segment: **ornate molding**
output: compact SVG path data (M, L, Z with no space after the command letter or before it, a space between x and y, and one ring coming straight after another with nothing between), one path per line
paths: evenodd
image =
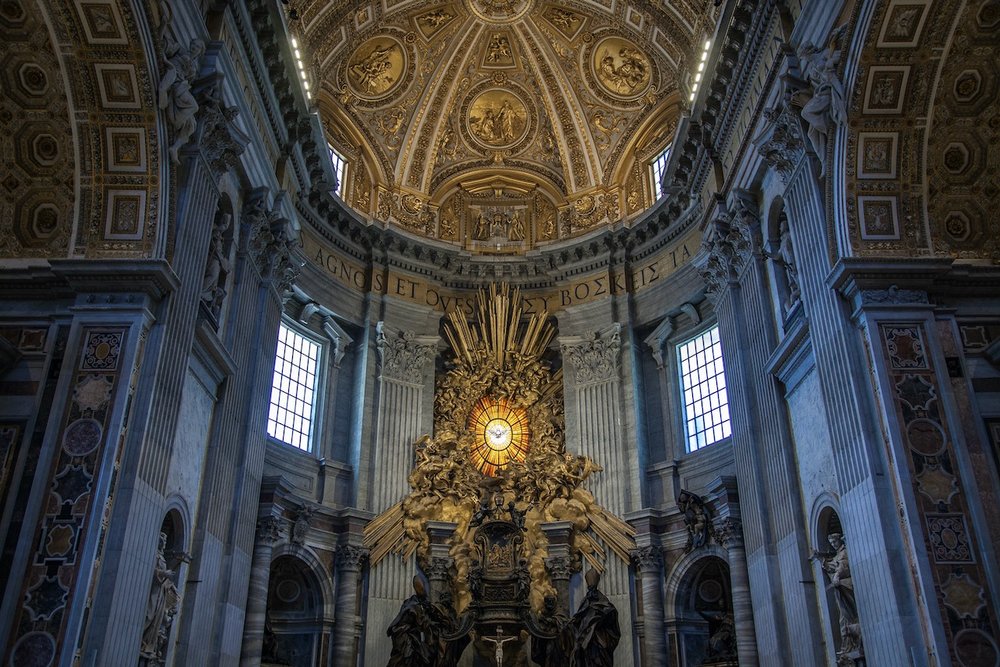
M574 572L572 558L565 556L552 556L545 559L545 565L551 579L556 580L569 580Z
M661 572L663 564L663 560L662 553L659 547L651 545L634 549L630 552L631 559L635 567L643 574Z
M429 558L420 566L430 580L450 580L450 574L453 563L453 559L449 557L434 556Z
M783 182L786 182L805 153L799 117L789 109L787 102L782 101L776 106L764 112L765 124L763 129L752 141L759 153L768 166L779 174Z
M564 357L574 366L577 384L587 384L607 381L618 377L618 357L621 347L621 325L617 323L603 332L594 332L580 339L564 339L562 346Z
M707 258L699 269L706 286L706 294L717 297L728 285L737 281L738 274L751 258L761 257L762 247L761 225L755 202L747 192L737 191L731 207L722 211L708 226L702 249Z
M860 300L862 306L871 305L888 305L923 304L929 303L927 291L921 290L901 289L894 284L885 289L866 289L860 290Z
M368 561L369 554L368 550L362 547L350 544L344 544L337 547L335 554L337 569L356 571L361 569Z
M250 140L248 136L237 127L234 121L239 112L236 106L226 107L222 99L222 75L217 73L198 92L200 129L197 145L216 176L222 176L237 165Z
M390 332L382 321L376 324L377 338L377 346L380 358L382 377L419 383L427 364L435 359L437 348L437 338L427 336L418 336L410 331Z
M734 518L729 517L716 521L714 525L714 537L718 544L727 549L742 546L743 542L742 522Z
M285 292L298 276L301 267L292 260L292 251L296 243L289 221L281 216L275 209L268 210L266 191L260 191L248 199L244 206L242 214L243 221L249 228L247 251L259 270L263 278L271 280L280 294Z
M256 528L256 542L265 545L273 545L281 540L281 534L285 528L285 521L279 517L273 516L268 516L259 519Z

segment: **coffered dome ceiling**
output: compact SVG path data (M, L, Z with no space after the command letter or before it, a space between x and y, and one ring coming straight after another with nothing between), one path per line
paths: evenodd
M481 253L515 253L639 214L655 200L648 164L670 142L679 112L679 74L692 71L715 18L712 0L685 0L584 3L537 0L454 0L442 3L412 2L360 4L321 0L299 4L300 45L318 80L317 104L331 142L352 165L341 191L344 199L362 214Z

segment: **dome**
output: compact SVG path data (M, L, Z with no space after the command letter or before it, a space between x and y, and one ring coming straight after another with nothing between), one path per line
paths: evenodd
M537 0L461 0L445 3L408 2L359 5L324 1L300 4L299 35L318 89L316 100L330 144L350 164L339 191L345 202L366 217L400 226L411 233L455 244L474 253L517 253L638 215L659 197L659 188L650 176L650 163L669 145L681 108L680 81L689 76L713 19L707 0L669 2L548 3Z

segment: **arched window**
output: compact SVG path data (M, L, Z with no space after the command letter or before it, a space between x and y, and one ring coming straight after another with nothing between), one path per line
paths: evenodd
M652 181L652 200L658 199L663 190L663 180L666 174L666 170L669 160L672 145L667 145L650 164L650 173Z

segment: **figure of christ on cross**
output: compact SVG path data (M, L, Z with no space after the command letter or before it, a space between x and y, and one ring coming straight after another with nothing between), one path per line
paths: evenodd
M518 638L514 635L506 637L503 636L503 629L501 626L497 626L496 631L496 636L492 637L488 636L481 636L482 640L494 643L496 647L495 652L495 659L497 667L503 667L503 645L507 642Z

